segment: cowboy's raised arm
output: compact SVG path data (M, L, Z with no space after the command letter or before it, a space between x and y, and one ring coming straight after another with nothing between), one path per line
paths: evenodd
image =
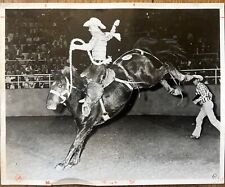
M117 40L121 41L121 37L119 33L116 33L116 27L118 27L120 23L120 20L116 20L113 25L110 31L111 32L106 32L107 39L109 40L113 38L114 36Z
M110 33L115 33L116 31L116 27L118 27L120 23L120 20L116 20L113 25L111 29Z

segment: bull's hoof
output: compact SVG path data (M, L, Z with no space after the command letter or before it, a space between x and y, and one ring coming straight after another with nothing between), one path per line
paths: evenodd
M173 89L170 93L174 96L181 96L182 95L182 91L180 89L176 88L177 89Z
M190 138L193 139L197 140L201 137L199 136L197 136L191 135Z
M66 167L64 163L60 163L56 165L55 168L57 171L61 171L65 169Z
M75 165L77 165L79 163L79 159L76 159L67 164L63 163L60 163L55 166L55 169L58 171L62 171L66 169L71 168Z

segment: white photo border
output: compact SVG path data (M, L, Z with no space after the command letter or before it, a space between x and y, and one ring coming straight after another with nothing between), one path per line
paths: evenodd
M225 110L224 106L225 102L225 94L224 96L225 90L224 86L225 84L225 80L224 76L225 72L224 41L224 3L159 3L161 4L156 3L5 3L0 5L0 38L1 36L0 45L0 72L1 80L0 78L1 102L1 184L7 185L11 184L22 185L47 185L46 181L34 180L26 180L18 182L17 184L15 180L7 180L6 175L6 115L5 84L5 9L47 9L51 8L58 9L218 9L220 12L220 56L221 78L221 88L220 92L221 100L220 98L221 107L220 105L221 123L222 125L220 137L220 177L216 179L203 180L201 179L197 180L197 179L192 180L188 179L170 180L138 180L133 182L131 181L123 180L115 182L115 181L95 181L91 181L85 185L97 185L101 186L110 185L147 185L152 184L156 185L161 184L161 185L168 184L217 184L224 183L224 158L225 134L224 136L225 130L225 114ZM61 184L57 181L53 181L49 180L49 185ZM68 181L62 184L74 184L73 181ZM84 184L79 182L75 184Z

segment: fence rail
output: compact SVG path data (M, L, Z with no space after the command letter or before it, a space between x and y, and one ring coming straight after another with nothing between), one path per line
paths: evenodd
M53 78L52 74L33 74L29 75L23 74L25 75L5 75L5 83L6 89L11 89L28 88L48 88L50 87L52 82L54 81Z
M205 80L210 81L210 83L211 83L216 85L220 83L220 77L221 79L220 73L220 69L218 68L213 68L209 69L193 69L185 70L181 70L181 72L184 72L190 74L199 74L203 76Z
M49 88L54 80L52 74L35 74L29 75L23 74L25 75L5 75L5 83L6 89L11 89L30 88ZM220 84L220 69L193 69L189 70L179 70L187 74L198 74L202 75L209 84Z

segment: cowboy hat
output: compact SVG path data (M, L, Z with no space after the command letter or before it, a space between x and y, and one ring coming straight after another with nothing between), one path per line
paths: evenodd
M85 27L96 26L100 28L101 29L106 29L106 26L102 24L102 22L97 18L93 17L91 18L87 21L85 22L83 26Z
M203 81L203 77L200 75L193 75L194 80L195 79L198 79L199 81Z

